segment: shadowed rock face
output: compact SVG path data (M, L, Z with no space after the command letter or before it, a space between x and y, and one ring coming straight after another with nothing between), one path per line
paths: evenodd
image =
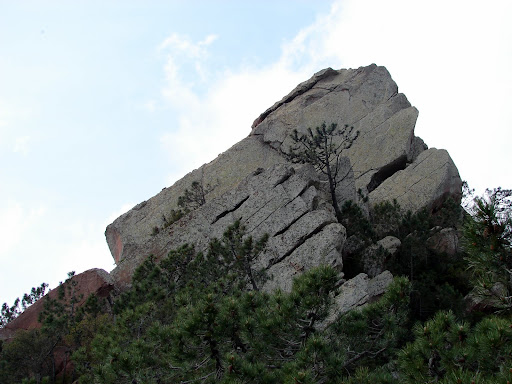
M124 214L107 227L106 238L117 266L112 273L115 282L121 287L129 285L134 270L144 258L152 254L159 258L183 243L195 244L197 251L205 249L212 238L221 236L227 226L240 219L250 235L257 238L267 233L270 237L267 248L256 262L255 267L265 268L272 278L264 289L289 289L294 276L317 265L328 263L343 271L341 256L346 238L345 227L337 223L330 204L325 181L312 167L289 164L284 156L292 143L290 136L294 129L302 133L323 123L354 126L359 132L358 138L346 152L343 160L344 178L337 191L338 201L352 200L367 206L387 200L397 199L402 207L415 212L423 208L433 209L448 196L460 197L461 181L457 170L446 150L428 149L421 139L413 135L418 112L399 91L385 67L371 65L360 69L323 70L299 85L289 94L259 116L253 124L250 135L209 163L190 173L170 187ZM153 227L162 227L162 216L177 208L177 200L195 180L215 187L206 197L207 203L152 237ZM361 201L360 196L368 196L368 203Z

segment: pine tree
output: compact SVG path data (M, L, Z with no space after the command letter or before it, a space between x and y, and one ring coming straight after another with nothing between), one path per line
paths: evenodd
M264 235L258 241L254 241L251 236L245 236L245 227L237 220L234 224L228 227L221 239L214 239L210 244L207 257L218 260L221 267L228 271L235 273L243 280L250 284L253 290L259 290L261 284L265 277L263 271L254 271L252 266L253 262L263 250L268 239L268 235Z
M288 150L287 157L291 162L298 163L311 163L316 169L327 177L329 185L329 191L331 196L332 202L338 222L342 221L342 213L337 201L336 194L336 188L343 178L340 179L340 172L342 169L341 158L344 150L350 148L359 135L359 131L354 131L354 127L347 125L340 129L334 122L328 128L325 122L320 126L316 127L314 131L309 127L306 134L299 134L296 129L291 136L294 143Z
M464 227L464 245L470 269L473 273L474 295L485 300L487 306L493 308L497 311L510 311L512 307L512 190L497 189L487 190L485 196L475 198L469 210L471 215L466 221Z
M8 323L16 318L31 305L44 296L49 284L43 282L40 286L36 287L32 287L30 293L25 293L22 297L22 301L18 298L14 301L14 305L10 306L6 303L2 304L0 315L0 328L4 327ZM21 302L21 308L19 307Z
M512 373L510 369L512 362L512 330L509 319L500 318L493 316L486 318L472 328L465 322L457 322L453 312L438 312L433 319L423 324L419 324L414 327L415 340L406 346L399 355L398 364L401 381L405 383L431 382L448 383L505 383L512 380Z
M214 188L208 184L209 185L204 186L203 180L199 181L196 180L191 183L190 189L185 189L184 194L178 198L178 206L186 213L190 211L194 210L198 208L206 203L206 195L210 193Z

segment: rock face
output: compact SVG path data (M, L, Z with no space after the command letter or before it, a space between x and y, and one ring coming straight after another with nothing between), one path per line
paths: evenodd
M328 68L317 73L263 113L254 121L250 135L211 162L192 172L173 185L124 214L107 227L106 238L117 265L111 275L120 288L129 285L134 270L150 253L159 258L184 243L194 244L197 250L204 250L211 239L220 237L227 226L238 220L246 227L248 235L258 238L264 234L270 235L267 247L254 264L254 268L264 268L271 278L263 288L267 290L278 288L289 290L294 276L319 264L331 264L341 272L343 268L342 255L346 238L345 228L337 222L331 205L326 180L309 165L288 164L285 156L292 142L290 136L294 129L302 133L323 123L353 126L360 133L352 147L344 152L342 179L336 193L340 205L347 200L356 201L366 212L373 204L394 199L404 208L415 212L423 208L434 209L448 196L460 198L461 182L457 169L446 151L427 147L420 138L413 136L418 112L400 92L386 69L375 65L354 69L335 70ZM177 207L178 198L195 181L215 187L206 197L206 203L163 230L161 218ZM376 278L381 271L379 267L370 273Z
M441 254L447 254L448 256L452 256L456 255L459 250L459 236L457 230L453 228L435 228L439 230L428 238L426 244L429 249L436 253Z
M185 244L194 244L196 251L205 251L212 238L220 238L227 227L238 219L246 229L246 233L256 239L268 233L269 239L265 250L256 261L256 268L266 268L271 279L265 289L283 288L289 289L296 274L320 264L329 263L341 271L342 267L341 251L345 238L345 228L337 223L334 214L328 209L318 188L319 180L312 166L277 164L264 171L259 171L249 176L235 188L213 199L154 236L148 236L143 243L134 245L125 253L121 263L112 272L112 276L121 288L128 284L135 269L144 258L152 254L158 259L166 255L168 251ZM316 259L311 260L311 254L318 255Z
M406 210L417 211L419 207L435 207L440 205L441 202L449 196L460 196L461 182L457 169L446 150L439 150L432 148L421 153L413 163L405 169L397 172L383 182L380 187L370 193L369 197L372 203L377 203L388 200L396 199L402 208Z
M162 225L162 215L167 215L172 209L176 209L179 196L183 195L185 189L189 188L193 181L201 180L205 184L216 188L206 197L210 199L219 196L228 191L253 172L260 168L266 169L276 164L285 163L285 159L256 138L248 137L220 155L213 161L191 172L178 181L171 188L165 188L158 194L150 199L139 204L109 225L105 233L108 245L116 263L121 262L126 256L139 251L139 245L145 242L152 233L153 227Z

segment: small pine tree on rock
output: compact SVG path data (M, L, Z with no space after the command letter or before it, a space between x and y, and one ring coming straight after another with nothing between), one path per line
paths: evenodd
M342 212L337 202L336 193L336 188L343 179L340 179L340 172L342 168L340 161L343 153L346 149L350 148L359 135L359 131L355 131L353 126L346 125L342 128L338 128L337 124L333 123L328 127L324 121L321 126L317 126L314 131L309 127L306 134L299 134L296 129L291 136L294 143L289 149L287 156L288 160L295 163L308 163L313 165L315 169L327 177L333 206L338 222L342 221Z

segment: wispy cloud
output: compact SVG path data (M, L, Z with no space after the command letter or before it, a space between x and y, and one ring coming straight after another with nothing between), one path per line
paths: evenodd
M410 101L420 109L417 132L428 144L449 149L463 178L479 177L475 171L480 170L488 177L492 172L481 170L482 164L477 155L467 160L466 152L481 153L485 150L469 131L477 132L480 126L486 125L487 133L496 137L508 137L493 146L498 157L507 158L505 143L512 139L508 129L512 123L512 118L503 114L483 113L498 108L506 110L504 103L511 91L512 75L508 69L512 63L512 52L503 48L510 45L511 31L504 17L512 11L512 6L506 1L497 1L485 6L475 1L455 1L448 4L440 0L414 5L405 0L391 0L384 3L378 0L345 0L333 2L329 13L318 15L314 22L297 33L294 38L284 43L278 60L262 68L244 67L201 74L201 68L207 68L215 38L211 37L196 43L173 35L161 44L161 49L173 48L167 59L165 70L168 79L162 95L179 116L179 126L161 136L161 141L173 164L183 164L182 169L169 176L170 181L174 181L188 170L210 160L249 133L252 121L264 110L318 70L329 66L335 68L355 68L373 63L386 66ZM503 84L499 87L492 86L494 97L477 97L478 89L486 89L486 84ZM201 93L194 88L194 81L184 80L193 67L194 78L203 82ZM493 167L494 178L507 173L503 167ZM186 56L195 66L186 66L179 53Z
M192 42L189 37L177 34L173 34L166 39L158 46L159 50L163 50L167 48L171 48L182 52L191 57L196 58L204 57L206 53L205 47L213 43L218 37L217 35L211 34L205 37L205 39L196 43Z
M208 67L211 53L206 48L217 38L213 34L198 43L178 39L173 35L160 45L160 49L178 47L178 51L172 50L168 54L165 65L166 83L162 93L165 100L175 111L178 115L179 126L161 135L161 143L168 154L171 163L183 166L177 171L168 177L171 184L191 169L211 160L250 133L250 127L254 119L263 111L289 91L309 74L311 67L292 70L289 56L296 53L288 49L277 62L265 68L242 67L237 70L222 69L206 74L202 69ZM196 90L193 82L186 82L185 77L190 75L191 68L194 68L194 75L203 82L201 91ZM190 67L179 54L180 50L189 53L189 57L194 59L195 67Z

